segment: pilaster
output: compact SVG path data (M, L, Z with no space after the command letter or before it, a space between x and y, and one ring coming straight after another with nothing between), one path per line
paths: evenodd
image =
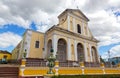
M68 59L69 60L71 60L71 43L69 38L68 40L68 49L67 47L68 51L67 49L68 53L67 51Z
M68 15L67 17L68 29L69 31L70 29L70 16Z
M86 42L84 42L84 49L85 57L85 61L88 61L88 56L87 51Z
M74 48L75 56L75 61L78 61L77 56L77 44L75 39L74 44L74 46L75 50Z
M90 55L90 61L93 62L92 58L92 54L91 51L92 53L91 49L91 45L89 43L89 47Z
M73 18L73 29L76 34L76 27L75 24L76 26L75 22L75 18Z
M54 51L54 54L52 55L56 56L57 48L57 36L55 35L53 35L52 42L52 47Z

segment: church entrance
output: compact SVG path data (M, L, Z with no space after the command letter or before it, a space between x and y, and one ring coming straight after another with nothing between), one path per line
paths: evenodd
M84 62L85 61L84 54L84 48L82 44L80 43L78 43L77 46L77 54L78 62Z
M65 40L64 39L60 39L59 38L57 47L58 51L57 49L58 53L57 59L61 62L65 62L66 61L66 57L67 53L66 54L67 50L67 44Z

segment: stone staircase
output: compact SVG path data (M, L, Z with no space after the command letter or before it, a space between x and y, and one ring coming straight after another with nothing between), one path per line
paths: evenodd
M0 78L18 78L19 68L17 67L1 67L0 65Z

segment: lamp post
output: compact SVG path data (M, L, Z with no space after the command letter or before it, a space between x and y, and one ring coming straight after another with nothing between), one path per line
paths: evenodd
M54 74L53 70L52 70L55 65L55 61L56 59L54 55L53 54L54 51L51 47L50 55L47 60L48 60L49 64L48 62L49 72L48 70L47 74Z
M112 67L112 63L110 57L110 49L108 52L108 60L110 63L111 68Z

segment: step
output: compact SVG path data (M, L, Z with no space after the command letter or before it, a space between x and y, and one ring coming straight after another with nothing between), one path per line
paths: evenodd
M8 76L4 77L0 77L1 78L18 78L18 76L12 76L6 77Z

